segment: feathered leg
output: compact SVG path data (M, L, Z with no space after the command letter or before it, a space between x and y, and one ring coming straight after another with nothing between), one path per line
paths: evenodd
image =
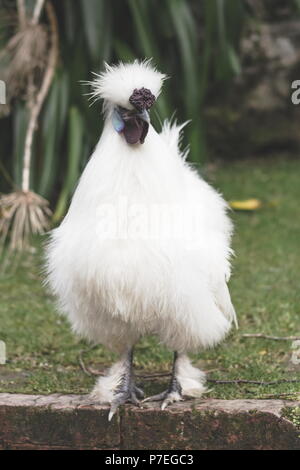
M109 370L106 376L100 377L99 378L91 394L91 398L101 403L110 403L111 406L108 418L110 421L120 405L130 402L138 406L140 404L139 399L143 399L144 395L143 391L135 385L133 370L133 349L131 349L124 354L120 361L113 365Z
M162 401L161 409L163 410L171 403L183 400L183 396L200 397L206 390L204 385L205 379L205 374L197 368L193 367L188 358L185 354L175 352L174 356L171 379L167 390L159 394L147 398L142 402L153 401Z

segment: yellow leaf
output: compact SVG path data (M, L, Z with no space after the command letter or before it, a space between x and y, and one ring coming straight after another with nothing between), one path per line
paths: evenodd
M239 210L244 210L249 211L258 209L262 206L262 202L258 199L257 199L251 198L253 199L249 199L240 201L229 201L229 205L234 209Z

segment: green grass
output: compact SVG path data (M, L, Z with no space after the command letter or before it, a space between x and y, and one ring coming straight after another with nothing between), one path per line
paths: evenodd
M227 200L257 197L264 202L263 208L251 213L233 212L232 216L235 224L233 272L230 288L239 319L240 329L233 331L222 345L215 349L203 352L193 357L195 364L210 372L209 377L213 379L241 379L267 381L282 379L300 379L300 365L291 364L292 345L290 341L276 341L242 338L243 333L259 332L279 336L300 335L299 308L300 225L299 214L300 186L299 182L300 160L281 157L272 159L244 161L208 168L207 178L222 191ZM0 338L6 342L8 362L0 367L0 391L34 393L87 393L92 386L95 378L84 373L80 367L78 357L80 350L90 347L72 334L66 321L56 314L53 301L42 286L40 241L38 241L34 252L22 257L18 266L10 259L10 266L2 269L0 288ZM290 393L292 398L300 397L300 383L269 386L245 385L210 385L211 390L207 396L223 398L259 398ZM169 371L171 354L158 344L154 338L146 338L137 346L135 360L137 373L144 374ZM116 358L101 346L84 354L85 364L95 370L102 370ZM140 380L144 383L146 391L162 389L163 383Z

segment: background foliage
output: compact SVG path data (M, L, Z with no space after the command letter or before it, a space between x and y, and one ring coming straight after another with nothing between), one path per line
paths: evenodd
M211 100L214 94L221 98L227 94L233 79L242 73L240 46L242 35L250 22L258 25L263 15L271 23L279 10L281 15L285 7L293 18L300 10L300 0L291 0L284 5L278 0L71 0L49 0L54 6L59 25L60 58L53 83L40 117L40 125L35 137L34 156L31 181L31 189L50 200L57 220L64 214L75 184L101 132L102 121L99 103L91 107L86 95L89 90L80 81L92 79L92 71L99 72L103 67L103 62L129 61L135 58L153 57L154 63L172 79L165 83L164 91L152 113L152 120L158 131L162 120L173 115L180 121L192 120L186 130L185 145L190 144L190 160L195 164L201 164L207 159L206 132L203 116L203 112L207 96ZM13 181L16 186L20 186L24 141L28 116L24 100L15 100L7 116L0 115L0 193L11 190ZM0 0L0 80L5 64L1 59L1 51L17 25L16 0ZM29 9L33 7L35 0L25 0ZM41 20L46 21L45 13Z
M104 61L113 62L120 60L126 61L138 58L152 57L159 68L173 78L167 84L153 114L153 122L158 129L162 120L175 112L178 120L193 120L187 131L186 143L190 145L190 159L195 163L203 162L206 154L205 141L205 131L202 114L208 87L223 81L224 93L227 84L233 76L240 73L240 64L238 56L238 46L245 18L249 14L247 2L232 0L204 0L200 2L192 0L62 0L52 0L59 24L60 46L60 60L50 92L41 114L39 129L35 138L34 155L31 188L39 194L49 199L55 211L55 219L59 219L64 213L76 182L101 132L100 105L90 107L88 100L84 95L87 91L79 81L91 79L91 71L101 71ZM25 101L19 100L14 103L8 115L0 120L1 162L0 191L10 191L13 181L16 186L20 186L22 156L24 147L24 138L28 117ZM14 26L15 0L1 0L1 30L0 47L4 45ZM32 2L27 0L29 8Z
M159 131L160 121L176 112L178 121L192 119L186 138L191 147L190 158L194 164L203 164L208 154L203 114L207 104L214 97L224 125L225 116L217 98L227 95L235 78L245 74L246 66L241 57L241 37L250 21L254 27L259 23L259 9L265 7L265 19L271 24L281 17L287 5L293 5L292 16L289 10L284 18L291 18L300 8L300 1L262 0L48 0L53 3L59 24L60 59L49 95L44 105L35 139L31 188L50 200L57 221L64 214L76 181L100 135L102 123L99 103L90 108L81 80L92 79L91 71L101 71L104 60L111 62L151 57L160 69L173 78L166 83L151 119ZM298 328L299 304L298 278L299 238L298 210L299 190L299 152L295 160L288 156L270 160L270 154L263 162L253 158L246 162L241 159L215 173L217 166L207 165L208 177L222 190L226 199L248 199L252 194L264 202L262 211L235 214L236 235L233 244L237 255L232 283L233 300L240 318L240 332L213 352L209 351L199 359L199 365L212 374L214 379L280 380L298 378L299 367L290 363L292 343L241 338L243 333L260 332L281 336L294 335ZM56 318L52 299L46 295L41 283L39 248L37 257L33 252L25 253L19 270L14 266L11 258L6 262L17 271L1 278L1 337L7 344L10 361L0 376L0 391L32 393L68 392L82 393L90 389L93 378L79 372L78 355L83 343L77 344L64 320ZM19 99L14 101L6 116L0 117L0 192L9 192L14 185L20 186L24 139L28 117L25 100ZM214 388L210 396L221 398L276 398L299 397L299 384L282 383L271 387L226 385ZM170 356L150 338L140 344L136 360L140 370L167 370ZM0 52L16 27L16 0L0 0ZM100 347L87 354L87 363L100 370L113 359ZM234 152L226 127L224 140L216 138L224 156L225 144L230 147L230 155ZM240 138L236 126L238 118L227 116L234 133ZM290 109L289 86L291 82L288 75L285 101ZM281 76L271 63L271 82ZM288 128L299 121L288 114ZM263 120L254 118L265 135ZM278 132L271 122L267 124L273 134ZM259 67L257 82L261 83L263 76ZM259 62L256 55L249 67ZM26 0L30 8L35 0ZM253 134L247 126L246 133Z

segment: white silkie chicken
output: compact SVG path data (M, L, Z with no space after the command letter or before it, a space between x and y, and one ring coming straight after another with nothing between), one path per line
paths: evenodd
M127 402L138 404L144 393L135 385L132 367L134 345L146 334L155 334L162 343L175 352L171 381L167 391L146 400L162 400L162 409L185 396L199 397L205 390L205 374L192 366L186 354L216 345L224 338L236 318L227 286L230 275L230 242L232 227L226 213L227 205L220 195L193 171L179 150L179 140L182 127L165 122L159 135L151 125L148 112L158 96L165 76L153 68L150 61L107 66L93 83L93 96L104 100L105 125L99 142L79 181L68 212L61 225L53 231L47 249L48 280L54 294L58 297L61 311L67 315L75 332L93 342L104 345L121 355L121 360L111 367L106 376L99 378L92 393L93 399L111 405L109 420L119 406Z

